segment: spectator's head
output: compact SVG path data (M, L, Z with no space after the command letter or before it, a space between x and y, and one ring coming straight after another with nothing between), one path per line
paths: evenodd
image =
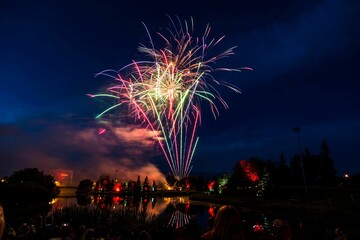
M18 228L17 231L19 239L20 238L25 238L29 235L31 230L30 226L26 223L22 223Z
M52 225L54 221L54 219L52 215L48 215L45 219L45 225L48 226Z
M238 209L233 206L229 205L225 205L220 208L217 213L214 222L214 232L217 238L221 240L236 240L243 239L243 223L241 215Z
M347 235L344 230L344 229L338 227L338 228L335 229L335 233L337 237L337 239L342 240L347 240L348 238L347 239Z
M144 230L140 232L138 236L138 239L141 240L150 240L152 239L151 236L147 231Z
M2 206L0 203L0 240L2 239L3 234L5 227L5 220L4 211Z

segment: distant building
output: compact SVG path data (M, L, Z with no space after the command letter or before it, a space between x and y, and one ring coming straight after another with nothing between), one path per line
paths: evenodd
M65 169L53 169L49 171L49 174L53 176L55 178L56 184L56 185L61 186L71 186L73 181L73 170Z

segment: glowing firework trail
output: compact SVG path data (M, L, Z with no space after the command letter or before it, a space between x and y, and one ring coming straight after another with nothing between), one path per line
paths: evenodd
M164 43L163 48L156 48L149 32L144 24L150 40L150 48L141 45L138 50L150 60L142 61L134 61L118 71L107 70L97 74L113 77L119 84L107 89L107 93L103 93L89 96L94 97L108 97L117 100L116 104L110 107L97 116L97 118L115 108L126 105L131 116L149 129L161 133L156 138L167 162L174 176L180 178L187 176L191 170L191 163L198 141L196 131L201 121L201 112L200 108L201 102L207 102L215 118L219 113L214 100L219 100L225 108L229 108L213 85L223 85L239 93L239 89L227 83L218 81L211 75L215 71L239 71L250 68L233 69L221 68L215 69L210 66L218 60L233 54L233 47L216 56L209 57L209 50L218 44L224 37L209 40L210 26L206 27L204 35L200 38L194 37L190 34L187 21L183 26L179 20L178 28L171 18L172 28L169 28L170 38L158 32L160 38ZM193 30L193 24L191 20L191 27Z

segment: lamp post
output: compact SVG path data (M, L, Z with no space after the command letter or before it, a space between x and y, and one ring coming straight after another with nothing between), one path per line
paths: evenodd
M303 180L304 186L305 195L307 195L307 189L306 178L304 168L304 164L302 154L300 136L300 132L301 128L300 127L297 127L293 128L293 131L297 134L298 142L299 151L300 159L300 168L301 166Z

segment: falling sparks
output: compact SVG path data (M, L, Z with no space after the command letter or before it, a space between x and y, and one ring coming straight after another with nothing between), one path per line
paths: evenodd
M102 128L98 130L98 135L102 135L106 133L106 129L104 128Z

